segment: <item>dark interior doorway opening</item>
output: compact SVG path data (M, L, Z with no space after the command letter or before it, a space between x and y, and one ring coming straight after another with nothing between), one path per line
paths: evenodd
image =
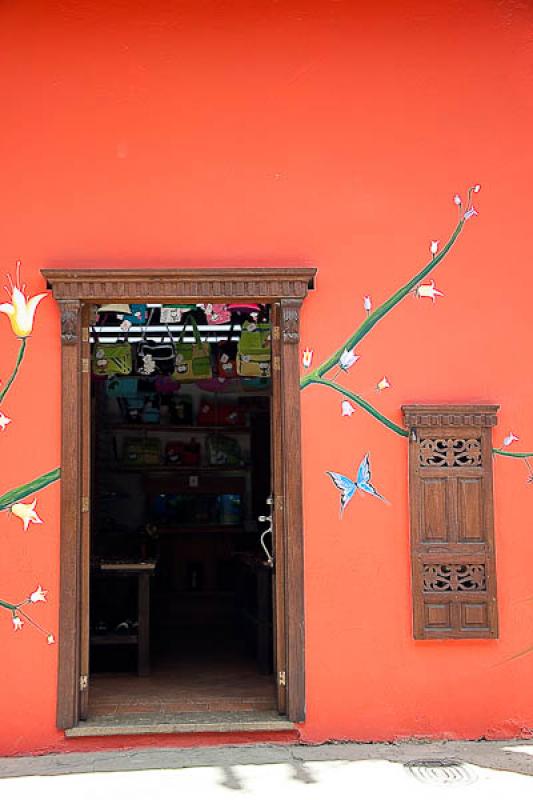
M91 721L149 715L160 721L180 713L278 711L274 668L275 623L273 618L275 573L270 505L273 491L272 450L271 307L267 304L211 304L208 299L196 304L106 304L90 309L90 488L89 539L90 559L88 693L81 715Z

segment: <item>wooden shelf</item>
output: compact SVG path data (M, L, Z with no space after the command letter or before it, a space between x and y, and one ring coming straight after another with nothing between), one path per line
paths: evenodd
M115 431L115 430L133 432L138 431L183 433L200 434L216 432L225 433L249 433L252 429L248 426L226 425L210 426L178 425L155 423L119 423L107 426L103 426L102 430Z
M190 466L176 465L176 466L160 464L161 465L143 464L123 464L119 462L100 462L100 467L119 472L157 472L183 474L212 473L224 472L245 473L250 469L251 465L237 466L236 467L224 465L212 466Z
M138 645L138 636L135 634L119 634L111 633L109 634L94 634L90 636L90 643L96 645L122 645L126 644L131 645Z
M229 533L234 534L246 532L242 526L216 525L207 523L204 525L192 525L174 526L170 525L166 526L157 526L157 533L162 535L183 534L196 534L207 533L212 534Z

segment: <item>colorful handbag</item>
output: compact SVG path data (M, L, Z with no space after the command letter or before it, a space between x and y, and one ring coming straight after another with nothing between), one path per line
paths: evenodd
M231 313L228 309L228 306L224 304L202 304L198 306L205 312L207 323L213 325L219 325L228 323L231 319Z
M216 372L220 378L233 378L237 377L237 367L236 363L237 349L237 344L231 341L233 330L233 326L231 326L227 341L218 341L216 355Z
M131 376L118 377L116 376L110 376L106 383L106 392L109 397L122 398L127 398L136 397L138 390L138 378Z
M240 466L242 463L242 455L239 443L236 439L217 434L212 436L207 437L206 446L208 464L214 466L222 465L227 466Z
M173 304L175 305L166 304L162 306L160 313L160 321L164 324L180 324L183 314L188 312L195 308L195 306L190 304Z
M179 338L175 345L175 370L173 375L174 379L180 382L188 382L210 378L212 374L210 351L210 345L206 342L202 342L196 322L192 316L188 316L184 322L183 328ZM190 343L183 342L186 328L189 324L193 330L194 342Z
M199 408L197 416L196 423L199 427L206 426L216 426L218 423L218 417L216 404L206 399L202 399Z
M188 396L172 397L169 406L169 412L171 421L176 425L181 426L191 425L193 420L193 414L192 399Z
M271 361L271 349L270 345L271 329L269 323L244 323L238 346L237 359L237 371L240 376L247 377L270 377Z
M142 438L138 437L127 437L124 441L122 456L124 462L135 464L160 464L160 439L147 437Z
M113 343L103 343L96 341L93 348L92 368L93 374L101 376L122 375L129 375L132 371L132 354L131 345L125 341Z

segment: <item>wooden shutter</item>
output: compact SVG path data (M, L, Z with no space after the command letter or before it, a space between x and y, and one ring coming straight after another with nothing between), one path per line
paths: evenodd
M404 422L409 430L409 485L414 639L496 638L498 634L493 519L492 442L492 428L496 423L498 406L404 406Z

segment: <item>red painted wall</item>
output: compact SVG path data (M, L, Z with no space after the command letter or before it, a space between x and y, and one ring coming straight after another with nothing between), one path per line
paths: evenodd
M531 89L533 10L517 0L385 1L379 3L270 1L29 0L0 8L0 69L1 125L0 265L7 272L20 257L31 292L43 287L39 269L46 266L311 264L319 267L317 289L303 308L302 345L314 347L316 360L329 355L361 320L363 294L383 301L427 259L429 239L445 239L457 220L452 194L479 180L479 218L469 221L459 243L434 276L445 296L434 303L409 297L362 342L359 361L344 380L399 423L403 402L492 402L502 404L495 444L511 429L521 436L521 449L533 449L530 300L533 291L531 201L533 103ZM382 740L408 736L502 737L528 734L533 724L532 653L517 657L533 645L533 490L522 462L495 459L496 534L501 638L497 641L413 642L410 624L406 442L361 412L341 419L339 398L325 388L311 387L303 393L308 719L300 733L305 742L332 739ZM1 435L0 493L58 465L60 392L58 312L51 297L41 303L23 369L2 410L14 420ZM57 650L30 629L14 634L8 612L0 612L0 754L134 744L134 740L66 742L54 723ZM50 590L48 605L39 609L39 620L57 631L59 486L41 492L37 507L45 523L24 533L19 519L1 514L0 598L21 599L40 582ZM340 523L337 492L325 474L327 468L350 474L369 449L376 484L392 503L391 507L357 495ZM17 342L1 316L0 376L5 382L16 355ZM393 387L378 397L371 388L386 373ZM206 739L172 737L164 743L189 744Z

